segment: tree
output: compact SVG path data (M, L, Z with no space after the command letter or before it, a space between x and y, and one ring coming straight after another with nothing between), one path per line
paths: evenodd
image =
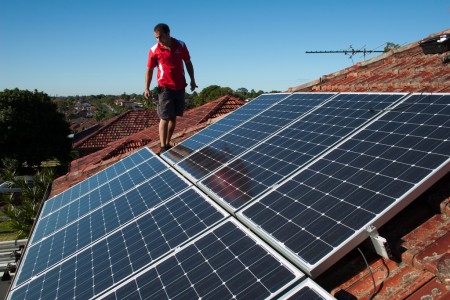
M217 85L212 85L203 89L194 100L194 104L195 106L199 106L219 98L226 95L231 95L233 94L233 90L231 88L227 87L221 87Z
M401 46L392 42L387 42L385 48L384 47L384 52L387 52L395 48L397 48Z
M3 194L2 205L6 204L3 210L6 216L10 217L10 227L19 233L17 238L27 238L31 231L35 219L42 201L43 201L51 183L55 177L54 169L48 168L43 168L37 171L33 178L32 182L25 180L25 177L15 176L17 164L14 160L9 160L3 163L7 166L0 174L0 179L5 180L10 188L19 188L22 192L13 192ZM20 201L16 200L19 197Z
M63 114L58 112L56 104L52 102L49 96L43 92L23 90L16 89L12 90L6 89L0 93L0 157L16 159L21 165L25 163L31 166L38 165L43 161L56 159L63 163L70 161L71 141L69 138L70 128Z

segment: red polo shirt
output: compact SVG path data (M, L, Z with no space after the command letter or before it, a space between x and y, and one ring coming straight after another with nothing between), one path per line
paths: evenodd
M147 68L158 68L157 75L157 80L158 86L165 87L174 90L180 90L185 88L187 84L185 78L183 61L187 61L190 60L190 55L185 43L172 37L171 47L170 50L164 47L158 43L151 48L149 52Z

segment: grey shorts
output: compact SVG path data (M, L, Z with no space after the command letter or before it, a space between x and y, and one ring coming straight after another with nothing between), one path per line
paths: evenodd
M158 94L158 99L157 112L160 119L166 120L172 118L176 116L182 116L185 108L185 99L184 97L185 93L185 89L176 91L160 87Z

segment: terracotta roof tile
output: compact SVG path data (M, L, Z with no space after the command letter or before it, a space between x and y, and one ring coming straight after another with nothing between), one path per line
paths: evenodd
M445 92L450 90L450 64L442 62L442 57L449 55L450 52L439 54L424 54L418 42L394 49L374 58L334 73L322 76L321 78L299 86L289 88L288 92L305 91L349 92ZM449 29L438 34L450 33Z
M159 119L155 111L147 110L136 110L134 111L128 111L104 123L100 129L76 143L74 145L74 149L97 149L105 147L112 142L142 130L158 123Z

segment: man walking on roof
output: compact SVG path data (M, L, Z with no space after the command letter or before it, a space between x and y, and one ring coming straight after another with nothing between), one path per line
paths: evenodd
M144 96L147 100L150 96L150 86L152 79L154 68L158 68L157 73L158 95L157 112L160 119L159 128L160 144L160 150L159 154L168 150L172 147L171 140L176 124L176 120L177 116L182 116L185 108L185 88L187 85L184 73L184 64L191 79L190 86L192 92L197 87L195 82L193 65L190 59L190 55L185 43L170 36L170 30L168 25L161 23L154 26L154 36L158 42L150 50L148 56L148 60L145 78L145 89Z

